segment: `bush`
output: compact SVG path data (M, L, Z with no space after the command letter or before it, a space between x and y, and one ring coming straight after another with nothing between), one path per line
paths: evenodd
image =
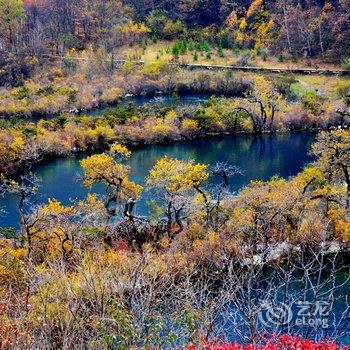
M102 102L108 103L112 103L118 100L122 95L122 91L120 88L116 87L113 87L109 89L104 91L101 96L100 99Z
M251 59L250 54L248 51L244 51L238 60L237 63L240 66L247 66L249 65L250 57Z
M174 45L173 44L172 52L175 58L178 58L179 55L184 55L187 51L187 42L184 40L178 40L180 41L176 41Z
M278 58L279 63L280 62L284 62L284 55L281 51L281 53L279 53Z
M199 130L199 125L197 120L189 119L184 119L182 122L182 130L185 136L188 137L195 137L197 133Z
M321 107L321 98L313 91L306 91L303 95L301 99L302 105L313 114L319 114Z
M130 60L126 60L123 64L122 66L122 70L125 76L126 76L132 73L135 68L135 64Z
M142 68L142 73L151 79L156 80L160 75L166 68L167 66L167 62L163 60L158 60L158 61L145 65L143 69Z
M40 95L47 96L51 95L55 93L55 89L54 89L53 85L49 84L50 85L46 85L38 89L36 93L38 94L36 95Z
M22 87L13 88L11 92L14 97L19 100L26 99L24 98L29 98L29 89L25 86L20 86Z
M234 54L238 55L239 53L239 48L237 44L233 44L231 49Z
M168 39L172 39L179 36L183 31L183 24L181 21L177 20L176 22L169 20L165 23L165 25L163 30L164 36L164 38Z
M153 34L153 36L152 34L150 38L152 42L152 43L156 44L158 40L157 41L157 36Z
M343 68L347 70L350 70L350 56L345 58L342 60L342 62Z
M296 83L297 81L293 75L288 75L284 74L279 76L278 77L274 82L274 84L278 92L282 95L287 99L291 100L295 100L297 97L296 93L291 89L292 84Z
M128 107L124 108L115 108L110 111L105 115L104 114L102 118L112 127L117 124L125 124L125 122L131 119L135 116L137 115L135 108L135 105L131 102Z
M311 127L315 127L318 125L314 125L314 121L308 113L300 108L293 108L290 112L286 113L283 118L283 126L288 130L297 130L295 131L305 130Z
M69 90L68 95L68 103L75 103L77 100L78 89L77 88L73 88Z
M226 49L229 48L230 44L229 36L228 35L227 31L222 31L219 35L219 39L218 37L219 42L219 46Z
M345 82L339 83L336 89L337 95L344 101L346 105L350 105L350 80Z
M266 52L264 50L261 54L261 56L264 62L266 62L268 58L268 56Z
M220 45L219 45L217 50L218 56L222 58L225 57L224 50L223 52L223 47Z
M62 60L61 66L63 71L65 71L67 73L71 72L75 72L77 68L77 65L74 59L70 57L64 57Z

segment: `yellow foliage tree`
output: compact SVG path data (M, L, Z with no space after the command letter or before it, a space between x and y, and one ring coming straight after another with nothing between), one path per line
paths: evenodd
M150 171L146 182L149 187L157 190L163 192L166 203L166 213L168 222L167 227L168 233L172 233L174 222L178 226L178 230L175 233L182 231L183 227L181 216L187 207L190 201L188 195L190 190L194 190L205 196L205 195L200 186L208 179L209 175L207 171L208 166L204 164L196 164L192 161L187 161L165 157L164 158L159 159L155 165Z
M118 205L126 201L130 198L135 198L139 196L143 187L129 180L130 168L121 162L121 157L129 157L131 153L125 146L115 144L112 145L110 155L105 153L91 156L81 161L80 163L84 170L84 185L91 186L96 183L101 183L105 185L108 193L105 202L105 207L109 215L116 215L118 211Z

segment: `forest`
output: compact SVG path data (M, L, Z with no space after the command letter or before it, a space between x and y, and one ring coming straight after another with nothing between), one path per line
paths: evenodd
M300 58L309 58L318 57L321 62L333 62L349 66L350 5L348 1L300 1L286 0L272 1L264 0L231 2L224 0L141 1L99 0L90 2L83 0L66 1L46 0L2 0L0 4L0 25L1 31L0 60L2 68L1 75L1 82L18 86L24 77L30 75L35 67L45 59L45 55L63 55L71 49L82 50L90 46L101 48L108 54L112 55L117 47L139 43L142 47L147 41L170 40L182 38L196 42L205 42L204 47L213 44L222 56L224 49L243 50L254 50L265 59L272 54L283 60L287 58L296 61ZM207 49L207 56L211 55Z
M0 0L0 350L347 350L350 343L350 1L268 0L92 0Z

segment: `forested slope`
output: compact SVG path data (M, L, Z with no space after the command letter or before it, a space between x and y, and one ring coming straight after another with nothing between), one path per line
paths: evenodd
M218 0L144 1L99 0L95 1L77 0L0 0L0 53L1 77L0 84L18 85L42 59L43 54L64 54L70 49L82 50L91 45L95 48L101 48L111 55L117 47L137 43L143 45L150 40L155 42L160 39L171 40L181 38L197 41L203 40L216 46L219 52L226 48L237 50L245 49L254 50L263 57L273 55L297 61L301 57L313 58L317 57L325 62L343 63L347 67L350 45L350 0L328 2L320 1L264 0L222 1Z

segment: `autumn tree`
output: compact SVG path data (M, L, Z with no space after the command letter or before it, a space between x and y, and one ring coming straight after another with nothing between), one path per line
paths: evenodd
M238 112L244 112L251 120L253 132L259 134L265 131L273 131L276 114L279 109L283 108L284 102L282 97L268 80L262 76L255 76L253 86L253 91L247 94L247 98L242 100L237 100L235 110Z
M184 0L178 3L177 8L182 15L183 18L186 23L200 27L203 27L211 25L219 25L221 16L220 12L222 0L211 0L207 1L199 0Z
M1 37L9 44L10 49L17 50L16 40L15 35L17 29L18 29L21 19L24 14L24 8L22 0L0 0L0 27L5 36Z
M155 165L150 171L146 182L148 187L156 190L165 202L167 222L167 230L168 234L173 234L173 227L175 223L178 227L175 233L183 230L183 220L186 216L189 209L190 201L189 195L195 191L205 196L204 192L201 188L202 184L208 179L209 175L207 171L208 166L204 164L196 164L192 161L186 161L164 157L157 161Z
M24 46L21 30L22 21L24 17L24 8L22 0L0 0L0 32L2 33L0 37L0 61L3 67L8 74L5 78L6 83L9 82L13 85L20 83L22 70L25 68L25 62L19 61L17 56L20 52L20 48ZM2 74L4 72L0 72L0 77Z
M336 91L337 94L340 99L338 106L337 104L336 112L339 116L340 117L339 124L341 127L346 127L347 123L349 123L350 121L350 81L346 81L341 83L337 86Z
M27 256L30 257L32 250L32 245L33 237L36 233L36 229L33 229L35 225L39 219L34 213L28 212L28 207L33 196L37 194L39 189L39 179L32 174L28 174L20 177L19 182L12 179L9 179L4 176L0 177L0 195L9 194L16 197L18 200L18 210L20 214L20 235L23 239L23 243L27 243ZM36 211L34 208L34 212Z
M229 31L232 32L237 42L243 46L260 48L269 46L271 41L274 27L274 22L266 8L265 4L263 0L254 0L247 9L243 16L239 17L236 10L232 11L226 20L226 26Z
M337 181L345 184L346 200L345 207L348 219L350 218L350 132L347 130L338 129L330 132L322 132L318 135L317 142L312 146L313 154L317 156L319 166L330 180Z
M230 179L235 176L243 173L238 167L229 165L223 162L218 162L214 166L210 167L204 164L196 164L192 161L186 161L164 157L159 160L151 170L147 180L147 184L150 188L155 190L165 203L165 209L167 220L167 229L169 234L175 223L178 229L174 232L179 232L183 230L185 221L197 222L207 229L218 231L228 219L228 213L224 205L231 196L230 189ZM212 181L208 182L209 177Z
M106 186L106 196L104 200L106 212L111 216L115 216L119 213L120 205L127 204L128 200L131 199L135 200L141 194L142 187L129 179L130 169L127 165L122 162L127 158L130 157L131 153L126 147L119 144L113 144L110 149L110 153L97 154L89 157L81 161L80 163L84 171L84 184L90 187L97 183L101 183Z
M330 46L332 50L331 52L334 59L339 60L339 57L343 56L345 52L349 53L350 46L348 38L350 34L350 21L348 15L350 8L350 1L346 0L339 3L338 7L333 7L329 15L330 29L331 37L331 41Z

